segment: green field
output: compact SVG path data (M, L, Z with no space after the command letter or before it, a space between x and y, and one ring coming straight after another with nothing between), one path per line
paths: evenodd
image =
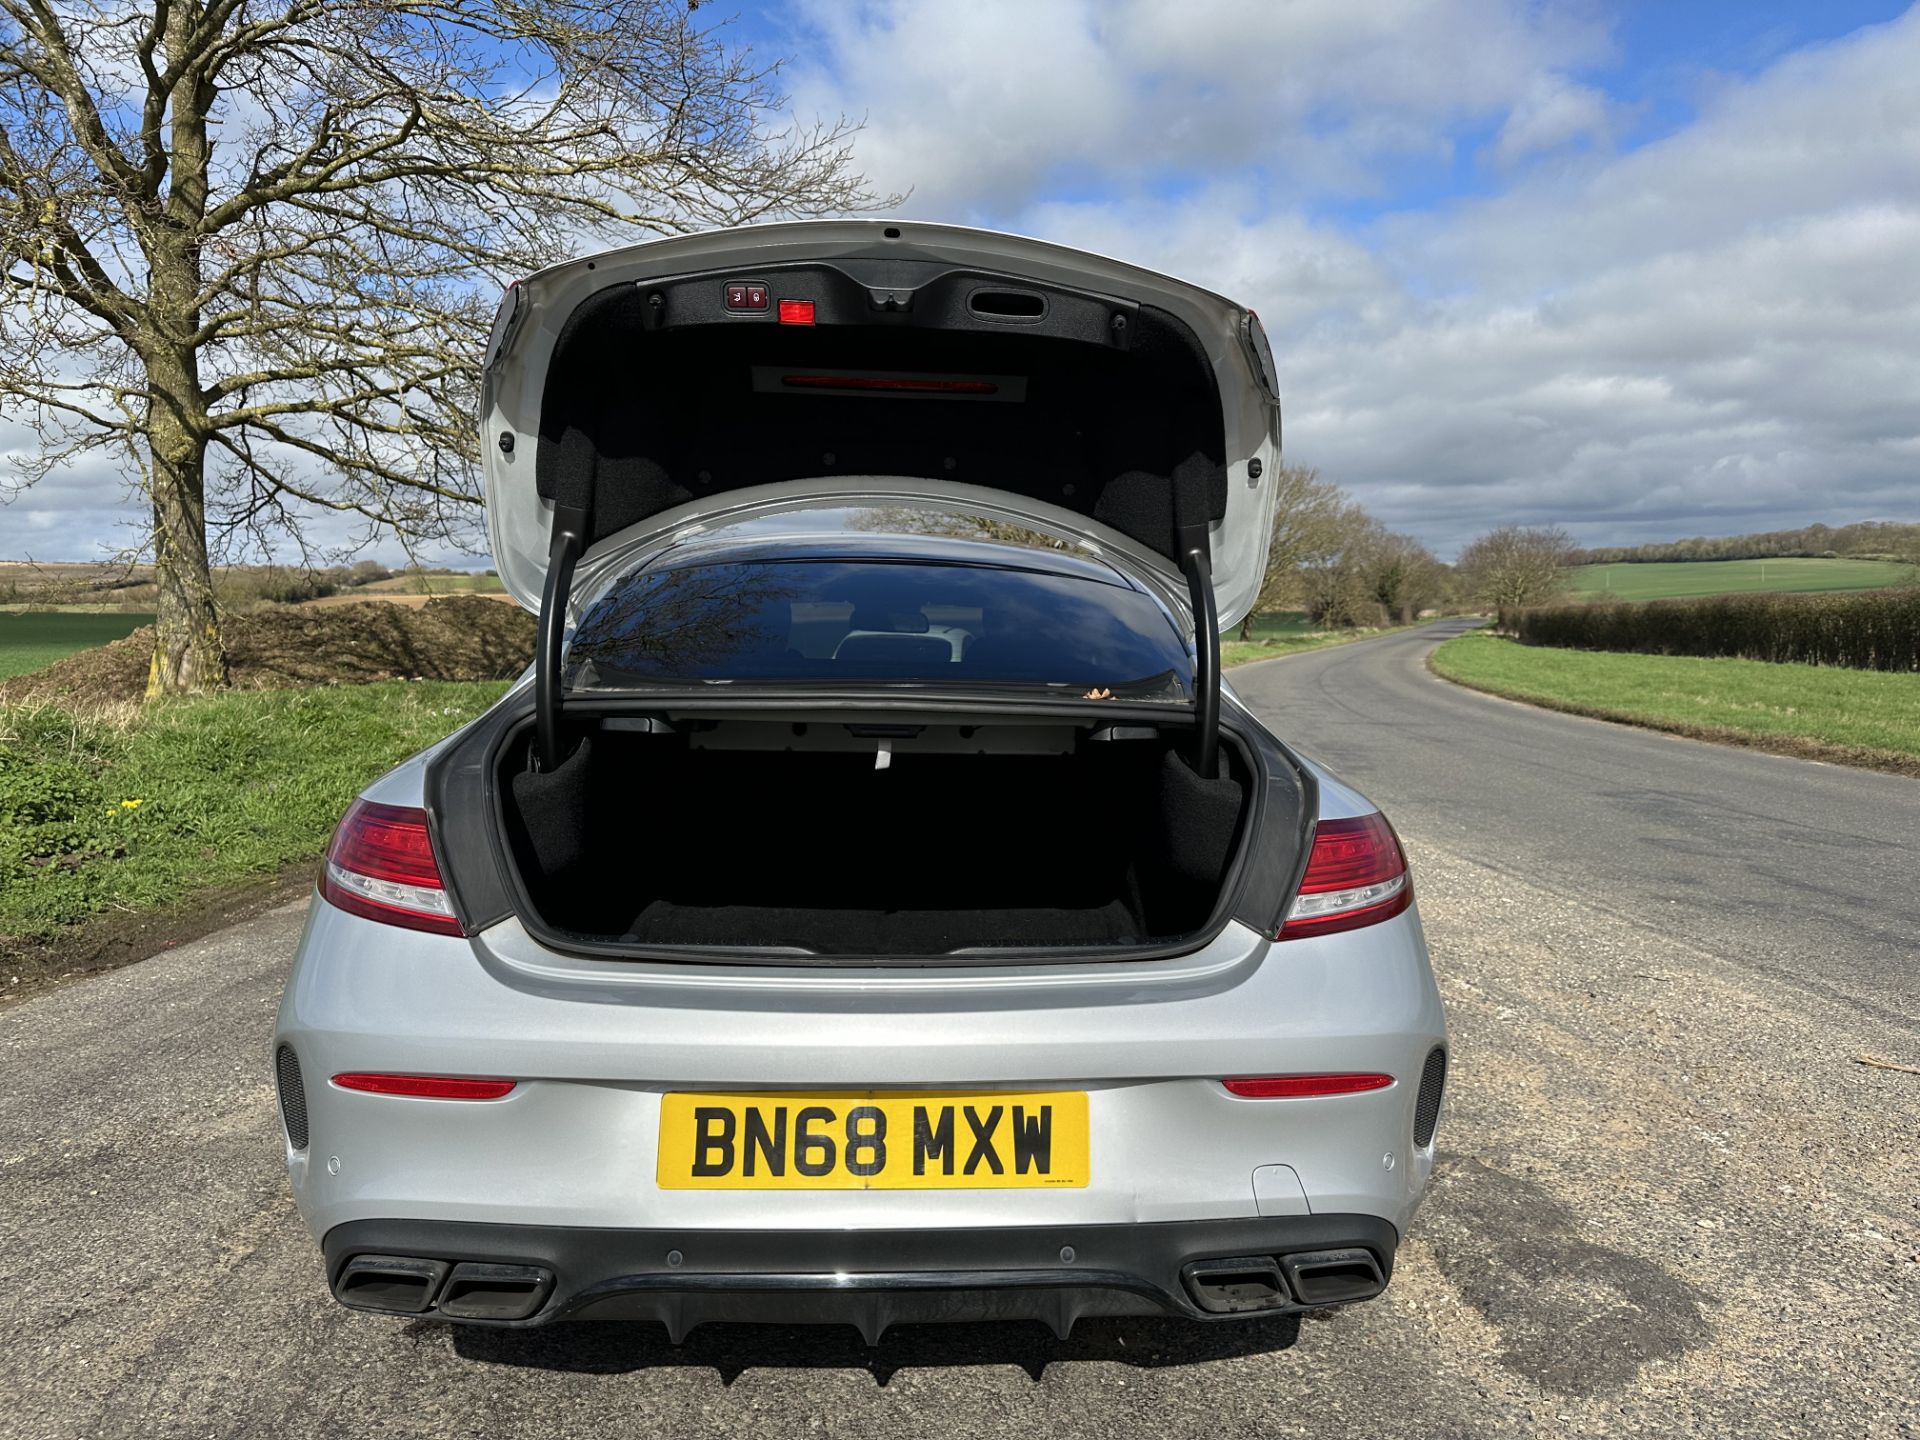
M1780 752L1920 775L1920 675L1719 658L1670 657L1529 646L1481 632L1441 644L1430 662L1436 673L1474 688L1575 713Z
M95 914L163 909L194 900L195 892L277 872L289 862L316 859L352 796L386 769L479 714L505 691L508 682L387 682L360 685L231 693L151 707L133 721L80 720L50 706L0 706L0 960L26 965L32 946Z
M74 653L125 637L134 629L152 622L152 614L105 612L47 611L0 612L0 680L35 670Z
M1354 629L1328 630L1313 627L1305 613L1276 611L1256 616L1251 641L1240 641L1238 627L1221 637L1221 661L1223 668L1387 633L1379 629Z
M1885 561L1844 559L1788 558L1776 559L1592 565L1573 570L1569 594L1578 599L1617 599L1633 601L1753 592L1858 591L1885 587L1914 577L1916 567Z

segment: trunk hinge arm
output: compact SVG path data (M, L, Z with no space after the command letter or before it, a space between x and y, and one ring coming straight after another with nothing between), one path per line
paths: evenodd
M554 526L539 621L535 668L536 758L539 770L552 771L565 759L560 740L560 714L562 703L560 668L568 600L574 569L585 543L585 511L556 508Z
M1216 599L1212 582L1209 554L1204 546L1187 549L1182 559L1182 569L1188 583L1195 625L1195 700L1196 722L1194 769L1204 779L1217 777L1217 765L1220 689L1220 654Z
M560 728L563 699L560 666L574 568L589 540L595 476L595 459L591 443L581 430L569 425L560 442L549 557L538 624L535 663L535 764L539 770L553 771L566 759Z

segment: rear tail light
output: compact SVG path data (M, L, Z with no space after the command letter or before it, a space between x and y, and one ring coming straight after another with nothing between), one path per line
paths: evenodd
M1411 878L1395 833L1378 812L1360 817L1320 821L1316 827L1306 873L1277 938L1287 940L1346 931L1384 921L1406 910L1412 899Z
M514 1079L452 1077L366 1072L349 1072L333 1075L332 1080L337 1087L373 1094L422 1098L473 1100L489 1100L503 1098L517 1086Z
M321 882L321 894L328 903L353 915L401 927L453 936L465 934L440 877L431 843L425 811L356 799L337 829L328 850Z

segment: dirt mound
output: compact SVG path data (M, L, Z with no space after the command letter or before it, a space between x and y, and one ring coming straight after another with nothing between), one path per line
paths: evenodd
M435 598L418 607L372 602L320 607L306 605L275 607L229 618L224 626L235 688L288 688L394 679L475 680L511 678L531 663L536 622L521 608L474 596ZM84 709L141 700L147 683L153 635L151 626L135 630L126 637L0 684L0 702L51 701Z
M450 596L384 591L358 590L304 601L304 605L330 608L348 604L379 602L418 608ZM471 598L479 598L517 606L517 601L505 592L485 591L472 593Z

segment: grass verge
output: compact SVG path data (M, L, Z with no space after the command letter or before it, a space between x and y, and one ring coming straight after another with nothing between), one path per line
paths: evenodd
M1240 640L1236 629L1233 638L1222 637L1221 662L1224 668L1398 632L1413 626L1330 630L1312 628L1304 612L1276 612L1256 617L1252 640Z
M88 952L139 916L186 922L212 904L224 918L250 894L282 883L289 866L310 868L351 797L381 772L481 713L504 691L508 682L390 682L353 686L232 693L84 719L49 705L0 706L0 991L93 964Z
M1920 675L1719 658L1672 657L1527 646L1501 636L1471 633L1438 646L1428 663L1437 674L1468 687L1562 711L1773 752L1920 777Z

